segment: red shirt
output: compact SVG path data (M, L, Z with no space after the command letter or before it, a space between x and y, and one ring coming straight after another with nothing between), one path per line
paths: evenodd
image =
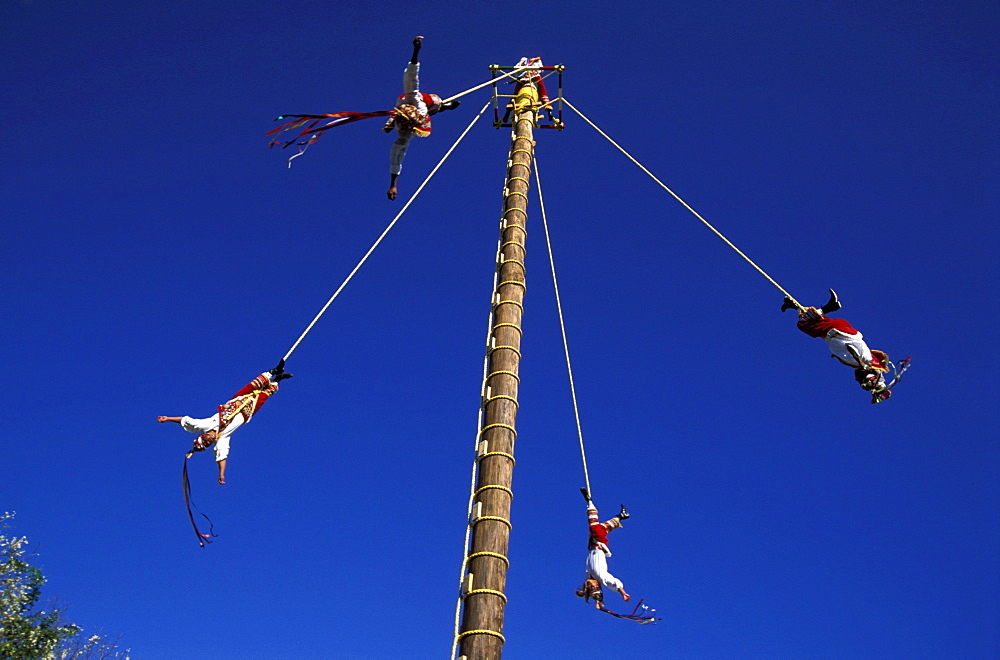
M818 319L807 319L798 321L797 326L801 331L812 337L824 338L829 331L833 329L852 335L858 334L858 331L849 324L846 320L837 318L833 319L822 316Z
M593 549L598 547L597 543L602 543L607 547L607 529L603 523L597 522L590 524L590 528L589 549Z

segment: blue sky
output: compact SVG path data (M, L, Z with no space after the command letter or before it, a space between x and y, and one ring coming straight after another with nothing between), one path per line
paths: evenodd
M488 79L488 66L531 56L566 65L565 95L800 300L817 305L835 287L848 319L895 360L912 354L915 365L890 401L875 407L819 341L798 333L775 288L570 111L566 131L535 134L595 499L608 512L624 501L634 518L612 537L611 570L665 619L645 627L596 613L571 595L583 572L586 537L582 471L537 200L528 221L527 289L505 629L505 657L790 658L808 657L983 658L1000 655L1000 520L995 375L998 119L998 6L991 2L749 3L432 2L413 7L319 2L101 3L11 0L0 5L0 80L8 128L3 145L7 393L3 401L4 465L0 509L18 512L14 532L32 539L47 587L86 631L104 630L145 658L441 658L450 653L508 134L480 121L289 360L294 378L234 440L225 487L205 454L191 461L195 497L221 534L211 548L197 548L183 508L179 471L190 437L156 415L204 415L283 354L490 95L469 94L458 111L435 118L433 137L411 145L395 203L385 199L390 138L373 119L330 132L290 169L264 136L276 114L386 109L397 94L413 35L424 34L423 87L446 97Z

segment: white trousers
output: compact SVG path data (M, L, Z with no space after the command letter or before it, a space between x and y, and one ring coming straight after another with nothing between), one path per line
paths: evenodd
M585 579L593 578L597 580L603 585L616 590L623 589L623 583L618 579L609 573L607 565L607 558L605 554L602 550L596 548L590 550L587 558Z
M865 361L870 363L872 359L872 355L870 349L863 340L863 336L859 331L857 334L851 335L834 329L829 331L824 339L832 353L845 363L856 368L862 366L857 364L857 361L848 349L848 346L852 347Z
M404 71L403 80L404 98L396 103L414 105L422 115L428 114L428 109L419 90L419 63L409 63ZM413 131L408 130L397 130L397 138L391 146L390 155L390 174L400 174L409 143L413 137Z
M218 435L216 443L212 447L216 462L227 459L230 447L230 437L245 421L244 415L240 414L235 416L228 426ZM217 430L219 423L219 417L218 413L209 418L198 419L187 416L182 417L181 424L182 428L190 433L198 435L213 430Z

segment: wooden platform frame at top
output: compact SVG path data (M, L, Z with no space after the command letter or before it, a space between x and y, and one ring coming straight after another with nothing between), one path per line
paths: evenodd
M550 105L552 118L551 123L536 123L535 128L564 130L563 113L562 73L566 69L564 65L551 66L533 67L524 71L546 72L540 76L543 80L556 74L558 83L558 90L554 97L550 95L551 100ZM511 104L516 94L499 94L498 83L517 84L518 78L509 76L497 77L497 72L508 72L518 70L518 66L508 66L490 65L491 78L493 82L493 96L494 118L493 126L498 129L502 127L510 127L514 125L509 121L503 121L500 111L499 98L512 99L504 104L505 114L509 104ZM541 109L538 116L542 115Z

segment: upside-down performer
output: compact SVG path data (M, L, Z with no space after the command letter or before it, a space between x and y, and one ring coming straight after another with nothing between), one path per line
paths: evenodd
M629 601L631 597L624 589L623 583L608 571L607 558L612 555L607 543L607 533L622 526L621 522L630 517L623 504L618 515L603 523L599 521L598 512L590 497L589 491L585 488L580 489L586 501L589 527L588 554L586 565L585 581L576 592L576 596L584 598L589 602L592 597L597 608L604 609L604 603L602 587L606 586L620 593L625 601Z
M196 452L201 452L212 447L219 470L218 483L225 484L225 475L231 435L240 427L249 422L266 400L278 390L278 382L293 376L284 371L284 358L275 368L260 374L240 390L228 401L218 407L218 412L210 417L200 419L187 416L177 417L159 416L156 421L178 423L184 430L197 435L190 451L185 455L189 458Z
M413 49L410 61L404 71L403 80L404 93L398 97L395 107L395 112L386 123L383 129L387 134L396 129L397 137L392 146L390 153L390 185L386 195L390 201L397 197L397 182L409 143L414 136L427 137L431 132L430 116L439 112L456 108L461 104L458 100L443 102L437 94L420 93L419 72L420 67L418 59L423 37L418 35L413 41Z
M835 292L830 288L830 300L820 308L812 307L801 308L798 314L797 327L804 333L810 336L824 339L832 353L831 357L835 358L845 365L854 369L856 380L862 388L872 393L872 403L883 401L891 396L891 386L897 382L901 371L897 371L897 377L892 383L887 385L884 375L892 368L888 356L884 351L870 349L864 340L863 335L846 320L829 318L825 316L842 308ZM797 306L787 295L781 307L782 312Z
M288 159L289 168L293 159L301 155L329 129L371 117L389 117L383 130L387 133L397 130L397 138L392 146L390 154L390 187L387 193L388 199L393 200L397 194L396 182L410 141L414 136L427 137L431 131L430 116L439 112L456 108L461 104L459 100L444 102L436 94L427 94L419 92L419 66L418 57L423 37L419 35L413 39L413 52L409 63L404 71L403 85L404 93L398 99L394 109L369 112L353 112L347 111L319 115L297 114L280 115L276 119L292 118L292 120L268 132L268 137L292 130L302 129L292 140L271 139L270 147L280 146L284 148L294 145L299 146L299 152Z

